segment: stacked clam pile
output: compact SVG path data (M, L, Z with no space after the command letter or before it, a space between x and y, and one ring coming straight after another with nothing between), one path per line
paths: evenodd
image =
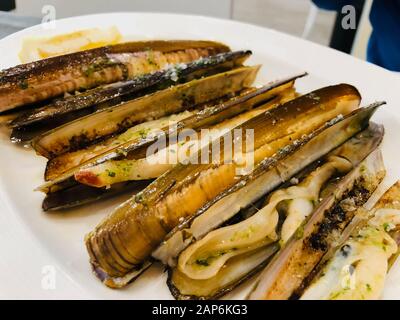
M122 288L132 282L153 263L163 263L168 269L167 285L176 299L208 299L220 297L251 277L262 272L248 298L255 299L324 298L330 299L377 298L382 294L385 276L398 250L400 217L399 205L400 185L394 185L369 212L362 207L383 179L385 171L379 147L384 135L383 127L369 121L382 102L360 108L361 97L356 88L348 84L339 84L318 89L305 95L296 94L294 86L297 79L307 74L299 74L258 87L253 85L260 67L243 65L252 51L231 51L227 45L210 41L146 41L119 44L46 59L4 70L0 75L0 120L11 129L11 140L16 143L30 144L37 154L48 159L43 184L37 188L46 194L42 205L45 211L71 208L124 192L132 195L86 236L85 241L94 273L107 287ZM358 274L350 286L343 285L353 274ZM158 161L172 158L175 153L180 155L179 161ZM239 137L241 148L234 149ZM251 136L251 144L243 143ZM212 147L219 144L217 153Z

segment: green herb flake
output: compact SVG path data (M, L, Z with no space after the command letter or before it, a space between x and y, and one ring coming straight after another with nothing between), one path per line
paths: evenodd
M140 139L145 139L150 131L150 129L142 129L138 131L138 135L142 138Z
M149 65L158 66L157 62L156 64L154 53L153 50L149 49L147 53L148 53L147 61Z
M87 77L91 77L95 71L95 66L93 65L89 65L84 71L84 75Z
M105 60L97 61L89 65L85 68L84 68L83 72L86 77L91 77L95 72L99 72L104 71L103 69L117 65L119 63L117 63L111 59L107 59Z
M18 83L19 88L23 90L28 89L29 85L28 86L28 82L27 80L23 80Z
M296 237L297 239L301 239L303 237L304 233L304 226L300 226L296 231Z
M112 171L108 170L106 170L109 177L115 177L116 175L116 173Z
M383 227L386 233L387 232L388 232L392 230L392 225L389 223L385 222L383 225Z
M196 265L197 264L201 266L209 266L209 264L208 259L197 259L196 261Z

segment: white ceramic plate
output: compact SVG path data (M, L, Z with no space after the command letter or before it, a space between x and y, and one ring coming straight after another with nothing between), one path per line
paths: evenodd
M41 183L46 160L36 156L33 151L17 147L3 137L0 143L0 298L40 298L171 299L161 267L153 267L135 282L122 290L112 290L105 287L92 275L83 241L84 235L89 231L124 198L118 198L77 209L70 212L47 214L41 211L42 194L32 191ZM138 39L207 39L225 42L235 49L252 49L254 54L248 64L262 63L263 67L258 80L260 83L305 70L311 74L297 83L298 90L306 92L325 85L345 82L355 85L362 93L364 105L377 100L385 100L389 103L374 116L374 121L385 124L386 134L383 145L384 156L387 169L387 177L380 192L400 177L399 157L400 121L400 76L336 51L284 34L263 28L236 22L196 16L142 13L117 13L78 17L57 21L55 30L48 30L38 25L0 40L0 69L19 64L18 55L23 37L59 34L85 28L117 26L125 36ZM400 297L400 261L391 270L386 283L384 298L393 299ZM242 298L250 287L248 283L231 293L228 298Z

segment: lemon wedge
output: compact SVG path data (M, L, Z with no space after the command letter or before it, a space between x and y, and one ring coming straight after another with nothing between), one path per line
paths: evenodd
M19 57L22 63L27 63L38 60L51 57L65 54L94 48L117 43L121 41L122 37L118 29L115 26L105 29L94 28L81 30L70 33L50 37L42 38L34 37L36 38L25 38L22 44L22 48L19 54Z

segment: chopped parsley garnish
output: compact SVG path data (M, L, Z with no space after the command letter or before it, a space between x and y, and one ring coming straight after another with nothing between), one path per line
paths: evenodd
M208 259L197 259L196 262L196 264L203 266L209 266L209 264Z
M297 239L301 239L303 237L304 233L304 226L300 226L296 231L296 237Z
M84 72L85 76L87 77L91 77L95 71L95 66L93 65L89 65L85 71Z
M158 66L157 62L155 60L154 54L152 50L150 50L152 49L148 50L148 54L147 61L149 65L151 65Z
M18 85L20 89L24 90L28 88L29 86L27 80L23 80L19 82Z
M116 175L116 173L112 171L108 170L107 169L108 176L111 177L115 177Z
M385 230L387 232L389 232L392 228L391 224L386 222L383 224L384 231Z
M143 139L145 139L147 136L150 130L151 129L142 129L138 131L138 135Z

